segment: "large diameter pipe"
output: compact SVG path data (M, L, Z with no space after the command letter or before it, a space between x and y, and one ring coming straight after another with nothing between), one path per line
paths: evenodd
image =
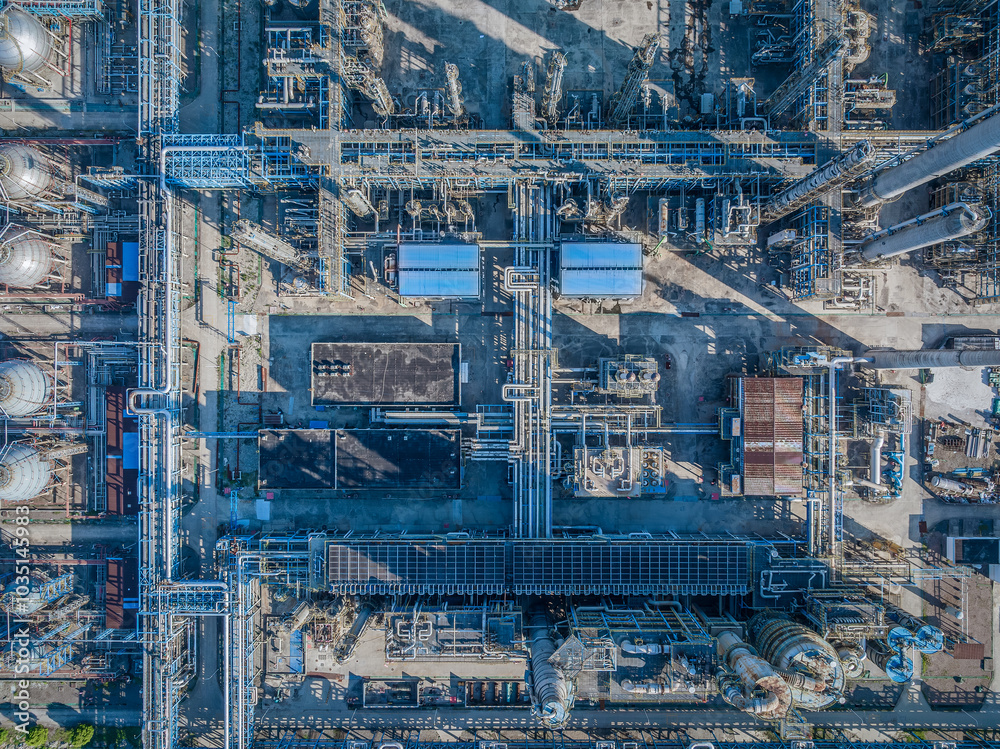
M969 350L940 349L934 350L900 351L868 351L864 357L869 360L868 367L872 369L919 369L945 367L975 367L1000 366L1000 350Z
M1000 116L995 115L975 124L965 131L933 146L899 165L883 171L860 195L859 204L863 207L872 207L897 197L907 191L992 154L1000 148Z
M959 209L945 215L938 216L922 223L915 223L904 227L897 231L864 242L857 248L864 262L873 262L893 257L946 241L951 241L980 231L988 221L966 205Z

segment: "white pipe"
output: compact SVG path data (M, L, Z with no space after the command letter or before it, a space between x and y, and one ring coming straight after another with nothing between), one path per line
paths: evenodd
M624 680L620 682L621 689L628 693L636 694L659 695L666 694L670 691L665 685L654 682L635 683L628 680Z
M650 643L636 644L629 641L623 641L620 646L622 651L631 654L661 654L665 651L663 645L656 643Z
M884 444L885 440L883 432L879 431L876 438L872 444L870 458L870 479L873 484L877 486L881 485L881 450Z

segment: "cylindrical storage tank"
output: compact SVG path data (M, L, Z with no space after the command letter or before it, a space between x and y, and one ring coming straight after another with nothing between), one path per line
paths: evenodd
M916 369L946 367L975 367L1000 366L1000 350L974 350L939 349L935 350L899 351L870 351L865 353L863 359L871 359L863 365L871 369Z
M19 227L8 226L0 247L0 284L22 288L30 288L41 284L48 276L52 267L52 254L49 244L36 236Z
M867 643L866 649L870 659L874 664L884 671L893 682L902 683L910 680L913 675L913 662L909 657L893 650L884 641L872 640Z
M48 32L37 18L14 6L7 5L0 14L0 68L9 73L29 73L37 71L49 63L53 55L52 40Z
M51 464L36 448L20 443L12 443L0 449L0 502L13 502L26 501L43 493L47 487L51 478Z
M23 417L32 415L42 409L48 402L50 392L49 378L39 365L27 360L10 360L0 362L0 408L8 417Z
M25 200L38 197L46 193L52 183L51 169L47 160L35 149L29 146L20 144L1 144L0 149L0 186L9 200Z
M862 242L858 247L858 251L865 262L875 262L946 241L955 240L981 230L987 224L987 219L966 207L957 208L946 215L935 216L922 223L908 225L893 233Z
M861 206L870 207L886 200L890 200L913 188L949 173L954 170L990 155L1000 147L1000 117L994 115L975 124L967 130L924 151L898 166L884 170L862 194L859 201Z
M824 683L824 687L821 692L812 685L790 684L794 701L806 709L822 709L839 700L843 693L846 677L838 655L833 646L814 631L780 615L769 613L755 615L748 624L748 632L760 655L779 671L788 674L806 674Z
M570 704L569 689L563 674L550 663L550 659L555 651L556 647L551 635L549 618L545 612L539 610L532 614L529 621L530 659L534 704L539 716L545 724L551 727L557 727L563 724L569 716Z

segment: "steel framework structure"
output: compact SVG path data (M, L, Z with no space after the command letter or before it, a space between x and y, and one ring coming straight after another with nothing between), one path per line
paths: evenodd
M158 136L176 132L178 128L180 80L182 76L180 39L181 21L181 0L139 0L138 39L139 96L138 101L138 133L141 138L154 139L144 145L154 153L157 147L155 140Z
M18 0L17 5L32 14L42 16L58 16L86 20L96 20L103 19L105 7L101 0Z

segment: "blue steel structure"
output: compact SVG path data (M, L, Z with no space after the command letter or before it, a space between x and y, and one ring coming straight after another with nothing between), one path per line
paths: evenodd
M189 134L172 134L161 139L162 146L167 152L164 163L167 183L173 186L196 189L235 189L250 187L251 161L251 150L244 145L242 136L236 135Z
M105 7L101 0L19 0L18 6L35 15L64 17L83 20L92 19L103 19Z

